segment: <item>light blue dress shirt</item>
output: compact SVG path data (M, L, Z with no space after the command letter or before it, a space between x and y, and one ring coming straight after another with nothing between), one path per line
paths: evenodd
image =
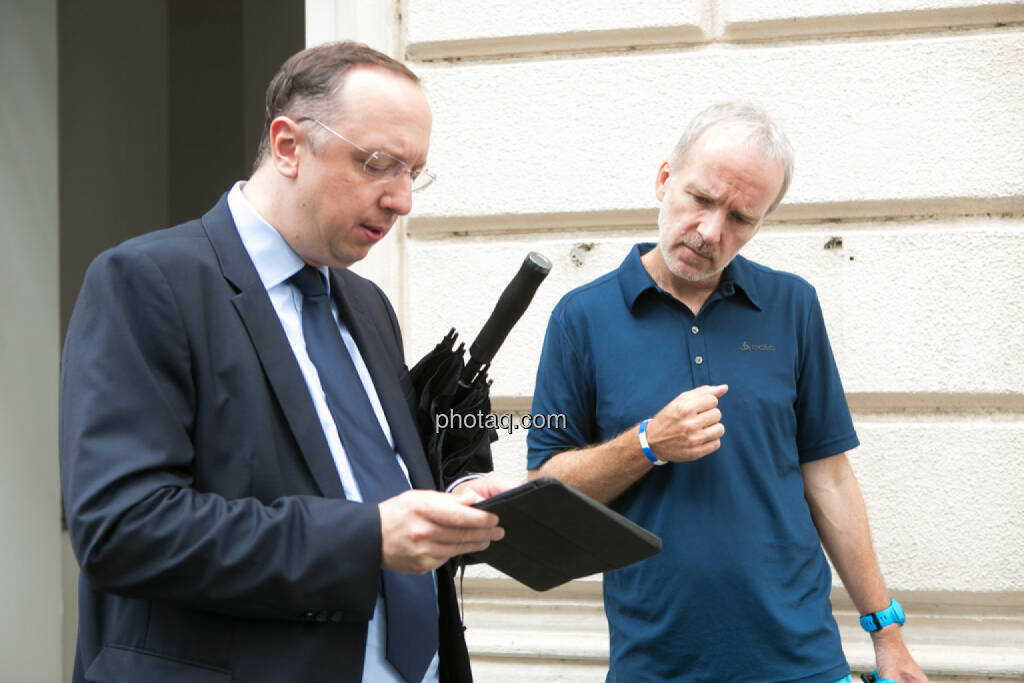
M308 388L331 453L338 471L346 498L355 501L363 500L329 408L317 371L306 350L301 321L302 294L288 279L306 265L275 229L252 206L242 192L246 181L239 181L230 189L227 200L229 208L243 244L254 265L280 321ZM362 680L367 683L406 683L386 659L386 616L382 597L378 595L374 615L369 624ZM379 422L390 445L394 446L392 434L369 372L354 340L343 321L339 320L337 308L332 300L332 313ZM438 657L436 653L421 683L436 683L438 679ZM400 455L396 454L396 459L408 480L408 470ZM327 276L327 267L320 270ZM328 277L327 284L329 294L330 282Z

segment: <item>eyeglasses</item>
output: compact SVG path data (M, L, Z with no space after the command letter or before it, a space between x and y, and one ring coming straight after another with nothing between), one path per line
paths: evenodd
M299 117L298 122L310 121L318 125L368 156L363 165L363 171L377 182L390 182L398 178L405 173L409 175L411 182L411 191L415 192L423 190L436 180L436 175L430 172L426 168L418 169L411 168L407 163L383 151L370 151L353 142L317 119L309 117Z

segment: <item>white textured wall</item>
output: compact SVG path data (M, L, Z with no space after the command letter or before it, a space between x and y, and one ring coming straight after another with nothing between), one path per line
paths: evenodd
M1024 380L1024 354L1013 339L1024 338L1024 299L1014 293L1024 287L1024 219L970 217L914 220L891 225L858 221L831 224L779 224L766 228L747 246L746 255L773 267L801 274L817 287L846 390L855 394L921 393L934 394L998 394L998 398L978 397L986 403L1007 401L1020 410ZM494 362L495 394L520 398L530 397L548 313L566 291L618 266L635 240L656 240L656 227L608 232L583 229L411 240L407 255L408 305L404 321L410 356L422 355L433 342L439 326L451 323L471 337L488 314L500 290L517 269L522 255L538 248L554 262L553 270ZM582 254L583 266L574 265L572 251L578 244L593 245ZM836 235L843 239L843 249L823 248ZM467 297L437 296L451 291L467 291Z
M440 181L417 199L400 246L402 319L411 361L422 355L451 324L471 340L527 251L539 250L554 261L554 270L494 362L494 410L518 412L528 408L547 315L562 293L618 266L632 242L656 238L654 176L688 118L712 102L737 97L759 101L784 124L797 151L796 174L787 200L745 252L757 261L804 276L817 287L862 444L850 455L867 498L876 547L890 588L912 608L907 638L934 681L1024 678L1024 449L1024 112L1024 3L975 0L727 0L681 0L623 3L571 0L557 4L503 0L404 0L401 21L405 57L423 78L435 115L430 162ZM594 580L553 596L519 589L496 573L477 569L467 590L470 645L482 680L602 680L606 644ZM846 648L855 667L870 665L871 651L840 588L836 600ZM525 431L503 436L495 450L498 469L522 476L525 459Z
M868 211L919 214L934 206L981 208L987 200L1003 200L999 207L1020 210L1024 204L1024 111L1011 100L1024 91L1024 32L1001 32L990 35L947 35L881 40L874 38L831 43L711 45L697 49L494 62L420 67L436 117L431 159L442 184L417 198L419 218L649 208L656 166L691 117L710 103L735 95L763 102L786 126L799 157L788 205L825 218L849 214L844 204L866 202Z

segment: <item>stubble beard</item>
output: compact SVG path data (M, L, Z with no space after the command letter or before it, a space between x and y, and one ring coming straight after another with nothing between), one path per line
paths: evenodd
M667 268L676 277L691 282L699 282L715 276L723 270L727 264L711 269L694 272L688 272L678 267L672 255L672 247L676 247L681 244L691 248L709 259L713 259L715 255L714 247L710 245L697 233L688 233L681 235L673 245L668 244L666 237L669 227L669 218L665 210L664 202L662 202L659 211L658 218L659 236L658 245Z

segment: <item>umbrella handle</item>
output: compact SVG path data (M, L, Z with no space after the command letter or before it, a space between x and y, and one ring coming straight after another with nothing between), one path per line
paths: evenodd
M551 261L538 252L529 252L517 274L504 290L489 318L470 347L470 357L458 383L462 388L469 388L482 366L489 363L513 327L523 314L531 302L539 286L549 273L551 266Z

